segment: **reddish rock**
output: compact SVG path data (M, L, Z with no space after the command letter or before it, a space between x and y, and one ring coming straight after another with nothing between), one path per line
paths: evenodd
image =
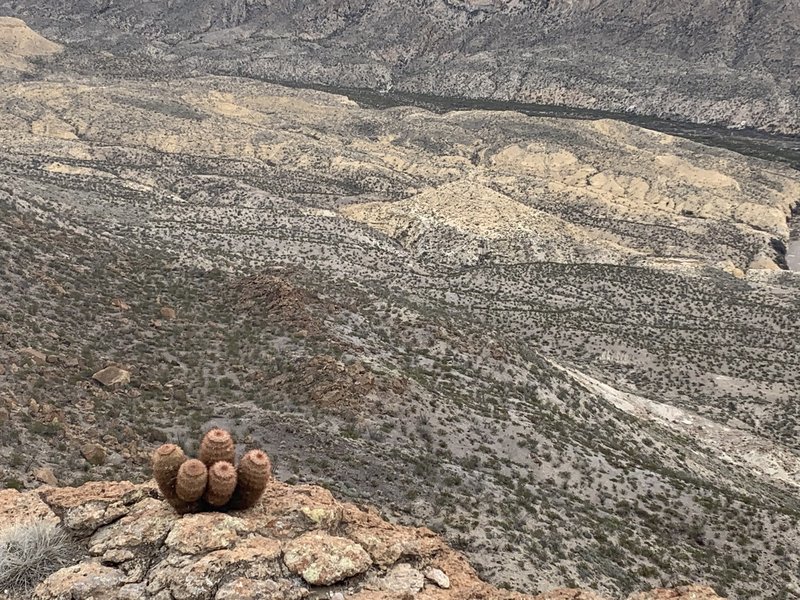
M103 465L106 460L106 453L103 447L95 443L89 443L81 447L81 454L89 463L96 466Z

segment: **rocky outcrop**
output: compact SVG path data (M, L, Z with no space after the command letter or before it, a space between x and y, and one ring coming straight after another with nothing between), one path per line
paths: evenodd
M39 584L32 595L35 600L228 600L299 599L336 593L355 600L388 600L392 598L519 600L533 597L494 588L480 580L464 558L428 529L397 526L384 521L374 510L336 501L326 489L313 486L292 486L275 482L269 486L263 502L251 510L237 513L203 513L179 516L159 496L154 484L95 482L76 488L43 488L23 494L0 492L0 531L32 519L57 521L80 541L84 554L75 558L75 564L56 571ZM630 600L719 600L710 588L694 586L635 594ZM534 597L540 600L603 600L589 590L555 590Z

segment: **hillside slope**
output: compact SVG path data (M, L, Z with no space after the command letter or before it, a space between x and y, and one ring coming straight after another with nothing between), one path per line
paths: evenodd
M454 96L557 104L673 117L686 120L758 127L776 131L800 133L799 67L800 3L796 0L711 0L706 2L599 0L558 1L540 0L425 0L409 4L382 0L272 0L263 3L240 0L179 1L168 3L66 1L55 4L28 0L14 0L1 11L23 19L56 40L74 45L78 62L89 60L87 49L106 49L125 59L107 67L132 69L131 56L135 56L144 72L208 71L261 78Z
M649 587L704 581L731 599L789 597L798 590L798 377L794 358L798 353L798 277L777 267L789 208L796 199L796 171L612 121L575 122L478 111L437 115L418 109L366 110L339 96L219 76L143 82L89 76L73 82L54 78L3 84L0 117L0 422L0 482L11 488L112 478L146 478L151 447L166 440L186 441L213 424L228 427L245 443L263 445L274 457L281 480L320 483L352 500L374 504L400 522L432 527L465 553L483 578L530 594L578 584L619 599ZM487 245L514 235L513 216L530 217L531 229L557 247L563 233L585 236L582 254L519 259L514 252L452 253L437 231L462 230ZM371 207L400 211L432 228L425 248L352 216ZM590 230L609 237L627 252L604 263ZM111 364L130 372L121 384L105 387L91 376Z

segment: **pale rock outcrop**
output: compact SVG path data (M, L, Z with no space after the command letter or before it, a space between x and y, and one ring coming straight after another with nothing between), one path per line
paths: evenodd
M109 365L109 366L93 374L92 378L107 387L118 385L124 385L130 382L130 378L131 372L116 365Z
M30 69L29 58L58 54L63 50L62 46L43 37L28 27L25 22L19 19L10 17L0 17L0 69L10 69L20 71L26 71Z

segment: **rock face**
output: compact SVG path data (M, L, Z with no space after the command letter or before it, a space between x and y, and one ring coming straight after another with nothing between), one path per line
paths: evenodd
M326 594L324 586L346 582L349 597L360 600L400 598L453 599L472 598L520 600L535 598L494 588L482 582L464 559L430 531L394 525L382 520L374 511L337 501L323 488L272 483L262 503L249 511L231 514L211 513L177 516L168 504L158 499L155 484L106 483L98 482L75 488L46 488L24 494L0 492L0 531L19 522L7 517L25 505L42 507L30 517L58 521L80 541L86 553L75 557L75 564L56 571L37 586L32 596L36 600L231 600L298 599ZM669 590L657 590L631 596L631 600L720 600L711 588L694 586ZM589 590L556 590L534 597L539 600L603 600Z
M678 0L637 2L590 0L551 2L544 0L491 1L487 0L425 0L410 6L390 0L359 0L344 3L334 0L285 0L271 3L209 0L154 4L125 0L106 6L84 0L70 0L53 7L38 0L23 0L13 4L13 14L25 17L34 28L47 27L62 40L76 43L84 61L88 49L104 49L123 56L136 49L138 61L151 57L152 68L173 71L202 60L213 70L274 79L461 97L546 103L681 117L687 119L749 125L796 132L800 127L797 88L800 53L797 42L798 2L761 3L750 0L725 0L688 4ZM223 39L236 39L236 44L222 44Z

